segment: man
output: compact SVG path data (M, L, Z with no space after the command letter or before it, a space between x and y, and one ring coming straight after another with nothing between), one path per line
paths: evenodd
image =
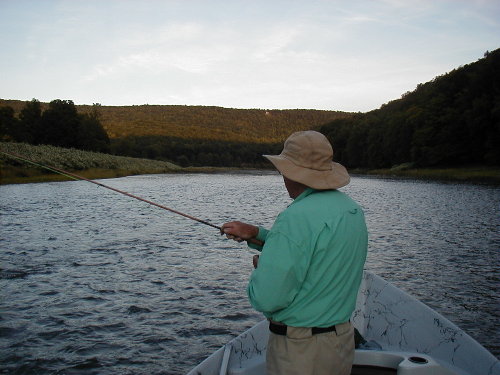
M367 231L363 212L360 206L345 194L336 189L349 184L350 178L344 167L332 161L333 149L325 136L315 131L305 131L292 134L286 141L281 155L265 155L283 176L285 186L293 202L277 218L270 230L240 222L225 223L221 228L227 237L238 241L247 240L250 246L262 251L260 257L254 256L254 268L247 289L250 302L255 309L264 313L270 323L270 334L267 351L267 375L294 374L300 375L350 374L354 355L354 331L349 319L354 309L367 251ZM264 246L255 246L260 241Z

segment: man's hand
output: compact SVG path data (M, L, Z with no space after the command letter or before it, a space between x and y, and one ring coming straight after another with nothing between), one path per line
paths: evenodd
M259 230L257 226L252 225L237 221L232 221L234 222L229 222L222 225L221 230L221 234L226 234L227 239L232 239L236 241L241 242L245 240L249 240L255 238L258 234Z

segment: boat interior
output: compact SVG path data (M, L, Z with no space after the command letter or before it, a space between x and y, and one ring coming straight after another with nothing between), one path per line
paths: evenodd
M356 350L354 362L351 375L426 375L430 374L435 375L459 375L460 373L451 370L441 365L436 361L432 357L418 353L395 352L385 351L363 350ZM257 361L250 361L246 362L244 367L238 368L227 368L227 374L232 375L261 375L265 374L265 361L264 356L256 357Z

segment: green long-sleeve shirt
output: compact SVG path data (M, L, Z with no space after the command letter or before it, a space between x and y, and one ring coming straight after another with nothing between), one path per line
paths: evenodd
M247 290L251 304L257 310L263 312L266 317L291 326L304 327L325 327L345 322L350 318L354 309L367 252L367 232L364 214L360 206L345 194L337 190L317 191L309 188L299 196L277 218L270 231L259 227L258 240L265 241L257 267L252 273Z

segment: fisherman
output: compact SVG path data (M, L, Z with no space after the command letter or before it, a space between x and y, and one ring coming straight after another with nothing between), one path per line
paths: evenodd
M285 186L293 202L278 216L270 230L238 221L225 223L221 228L228 238L238 241L247 240L250 247L261 251L260 256L254 256L254 270L250 278L247 290L251 305L268 318L270 333L266 356L267 375L295 374L299 375L350 374L354 356L354 330L349 318L354 310L367 252L367 230L363 211L360 206L344 193L337 190L350 182L349 174L343 166L333 161L333 149L327 138L317 131L303 131L294 133L287 139L280 155L265 155L283 176ZM251 243L262 241L262 247Z

